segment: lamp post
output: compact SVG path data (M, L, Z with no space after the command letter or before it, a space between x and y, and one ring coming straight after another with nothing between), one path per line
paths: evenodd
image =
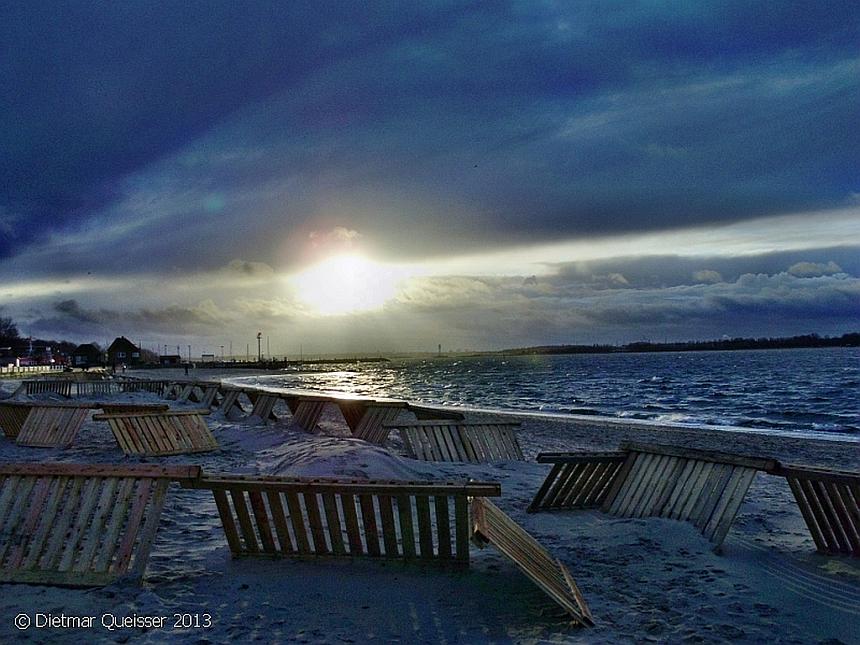
M258 343L258 362L262 362L261 345L262 332L258 332L257 336L256 336Z

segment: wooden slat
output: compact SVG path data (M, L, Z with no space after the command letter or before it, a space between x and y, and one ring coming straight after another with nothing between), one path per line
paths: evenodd
M377 500L380 511L380 515L383 533L383 540L386 557L396 557L399 553L396 525L393 509L394 497L387 495L378 495Z
M361 529L358 520L358 516L356 510L356 501L354 496L348 493L344 493L340 495L350 550L350 555L354 556L358 556L366 554L362 540ZM386 541L386 554L390 555L388 548L388 544ZM383 522L385 522L385 516L383 510ZM382 504L382 496L380 496L380 503ZM390 501L389 503L389 514L390 512Z
M436 518L436 524L438 544L438 556L442 559L451 559L453 555L451 539L449 506L449 497L438 495L434 497L434 507Z
M308 522L314 542L314 552L319 555L326 555L331 553L326 538L326 531L322 519L316 493L305 493L301 499L304 499Z
M364 480L348 479L289 477L277 476L205 473L198 477L190 476L185 479L175 477L184 488L201 488L210 490L243 487L247 489L326 493L327 492L363 494L455 495L493 497L501 496L501 486L498 482L459 481Z
M558 560L554 560L536 540L487 499L477 498L472 503L472 514L475 536L494 545L555 602L569 613L578 624L585 626L593 626L593 619L580 593L568 571Z

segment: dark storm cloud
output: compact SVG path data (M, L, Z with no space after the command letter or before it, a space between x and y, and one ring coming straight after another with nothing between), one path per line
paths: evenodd
M272 262L280 252L284 230L302 233L338 225L357 230L388 255L423 255L534 240L671 227L839 205L860 190L855 142L860 138L860 66L855 57L860 13L853 2L828 2L780 6L733 2L698 5L488 3L417 5L300 3L93 3L8 4L1 15L0 110L0 257L71 225L144 222L120 241L129 267L218 267L238 256ZM98 261L98 227L91 242L55 266L70 272ZM169 222L154 216L174 207ZM131 187L125 178L142 172Z

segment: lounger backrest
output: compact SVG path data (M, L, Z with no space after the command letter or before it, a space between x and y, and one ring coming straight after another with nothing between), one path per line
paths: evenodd
M57 394L69 398L72 396L72 380L32 380L30 381L24 381L24 391L26 395L50 393Z
M770 473L784 476L787 480L819 552L826 554L842 554L860 556L860 473L835 471L792 465L780 465Z
M474 537L479 544L483 541L491 543L510 559L540 588L571 615L577 623L587 626L594 624L591 614L577 586L567 568L558 560L553 558L533 537L490 501L482 498L477 498L472 501L471 509L474 531Z
M468 497L474 496L500 495L500 486L494 483L461 483L308 479L298 478L221 476L207 475L187 485L212 490L229 546L234 555L300 556L315 555L358 557L363 556L468 563L470 527L468 513Z
M410 424L387 425L387 430L398 429L410 457L427 461L457 461L477 463L508 460L523 460L523 454L516 437L516 430L521 424L501 421L470 423L449 421L425 421L420 423Z
M202 415L209 414L209 410L171 410L166 412L99 414L92 416L95 421L107 421L121 449L127 454L150 456L182 454L211 451L220 446L209 430Z
M7 464L0 467L0 581L79 586L105 585L125 575L142 578L158 525L170 479L199 476L199 467L124 466L61 464Z

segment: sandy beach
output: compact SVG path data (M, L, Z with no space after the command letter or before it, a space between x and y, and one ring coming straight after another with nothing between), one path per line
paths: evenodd
M0 460L6 462L161 463L202 465L206 471L363 478L470 479L501 482L503 494L496 502L571 570L595 617L594 629L574 628L566 614L493 548L473 549L471 567L467 572L394 562L363 561L231 559L210 493L171 487L142 587L123 583L87 590L4 584L0 612L0 642L54 642L215 643L238 642L359 643L727 642L860 643L860 565L856 559L818 556L784 479L758 474L720 554L689 524L660 519L621 519L590 510L527 514L526 508L550 467L533 461L541 450L614 449L622 439L658 442L777 458L784 462L857 469L860 442L832 441L588 419L521 416L520 439L527 461L472 465L423 463L406 458L396 437L385 450L352 438L334 409L325 413L317 435L291 428L289 420L259 425L214 413L206 420L222 447L216 452L159 459L132 459L122 454L105 424L87 420L71 449L35 449L0 440ZM94 626L17 629L12 622L17 613L96 617ZM162 627L122 627L101 618L106 615L117 619L130 616L167 617ZM192 616L199 626L174 629L174 614ZM156 402L153 394L123 394L116 401ZM9 394L18 383L3 380L0 391ZM190 408L194 405L171 402L172 407Z

